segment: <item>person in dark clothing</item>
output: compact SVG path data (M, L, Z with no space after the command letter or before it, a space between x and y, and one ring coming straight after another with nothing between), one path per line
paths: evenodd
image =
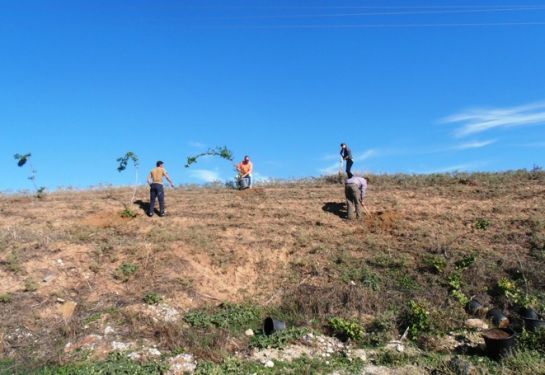
M165 214L164 192L163 183L163 177L167 179L171 187L175 187L167 172L164 168L164 164L162 161L158 161L155 168L151 171L148 177L148 182L150 185L150 203L148 212L148 216L153 216L154 207L156 198L159 200L160 212L159 216L164 216Z
M348 176L351 176L351 170L353 163L353 159L351 149L345 143L341 143L341 147L340 154L342 159L346 161L346 172Z

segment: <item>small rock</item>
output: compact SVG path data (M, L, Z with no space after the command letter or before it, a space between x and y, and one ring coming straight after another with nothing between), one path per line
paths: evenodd
M136 352L133 352L127 355L127 356L134 361L138 361L141 357L141 355L140 354Z
M471 319L467 319L465 322L465 326L470 329L479 329L481 330L488 329L488 324L484 321L482 319L478 319L475 318Z
M268 361L263 365L268 368L273 368L274 366L274 362L270 360Z
M405 347L401 344L399 344L396 346L396 350L401 353L405 351Z
M56 301L58 303L64 303L65 301L65 300L61 298L57 298Z
M161 354L161 353L158 349L154 348L149 348L148 351L149 354L153 356L160 356Z
M354 286L357 284L355 282L351 280L350 283L350 285Z
M252 329L248 329L245 331L245 335L249 337L255 336L254 335L254 333Z
M115 330L110 326L106 326L105 331L104 329L104 334L107 335L115 333Z
M51 274L49 274L45 276L42 280L42 282L47 283L55 278L55 275Z
M129 349L130 347L130 345L126 343L114 341L111 343L112 349L112 350L117 351L125 351Z
M170 359L170 369L167 373L167 375L192 374L196 370L197 364L194 358L191 354L181 354Z
M364 362L367 361L367 354L364 349L354 349L353 351L352 349L351 357L354 358L358 358Z

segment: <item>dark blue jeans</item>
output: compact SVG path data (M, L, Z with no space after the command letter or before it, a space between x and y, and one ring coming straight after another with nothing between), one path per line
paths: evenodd
M351 173L351 169L353 164L353 160L351 159L347 159L346 162L346 171L347 175L350 175Z
M157 199L158 197L160 209L160 213L163 214L165 209L164 204L164 189L162 184L154 183L150 185L150 202L148 214L152 215L154 211L156 197Z

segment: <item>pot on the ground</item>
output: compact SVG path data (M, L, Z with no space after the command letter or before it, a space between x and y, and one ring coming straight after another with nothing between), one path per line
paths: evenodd
M466 304L465 309L468 314L475 315L482 311L483 307L484 307L481 302L475 299L472 299Z
M542 329L545 329L545 320L537 319L535 319L523 318L525 327L527 330L532 332L536 332Z
M286 323L283 321L274 319L270 317L268 317L264 320L263 325L263 332L267 335L269 335L275 332L280 331L286 329Z
M494 308L490 310L489 310L487 314L486 313L486 318L490 320L493 325L499 328L507 328L509 325L509 320L504 314L502 310L498 308Z
M485 341L486 347L486 353L490 358L497 359L510 355L514 346L515 342L515 336L514 331L508 328L493 328L483 332L483 337Z

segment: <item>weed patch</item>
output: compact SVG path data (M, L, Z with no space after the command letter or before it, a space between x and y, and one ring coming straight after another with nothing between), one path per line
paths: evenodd
M255 307L225 303L215 310L195 310L190 312L185 315L184 320L193 327L202 328L208 328L212 327L223 328L227 328L231 330L241 330L256 325L259 320L260 313Z
M143 298L143 302L149 305L157 305L162 299L161 295L155 292L149 292L151 293L147 293Z
M137 265L130 263L124 263L116 269L113 274L114 278L121 281L126 282L137 272L139 268L138 265Z
M250 346L256 348L276 348L280 349L285 347L289 344L295 342L301 338L305 335L311 331L306 328L297 328L293 327L285 330L275 332L269 335L264 334L261 330L257 332L257 334L251 338Z
M365 330L361 324L358 321L340 318L341 317L334 317L329 319L328 323L334 334L337 337L343 341L350 339L356 341L362 340L365 334Z

